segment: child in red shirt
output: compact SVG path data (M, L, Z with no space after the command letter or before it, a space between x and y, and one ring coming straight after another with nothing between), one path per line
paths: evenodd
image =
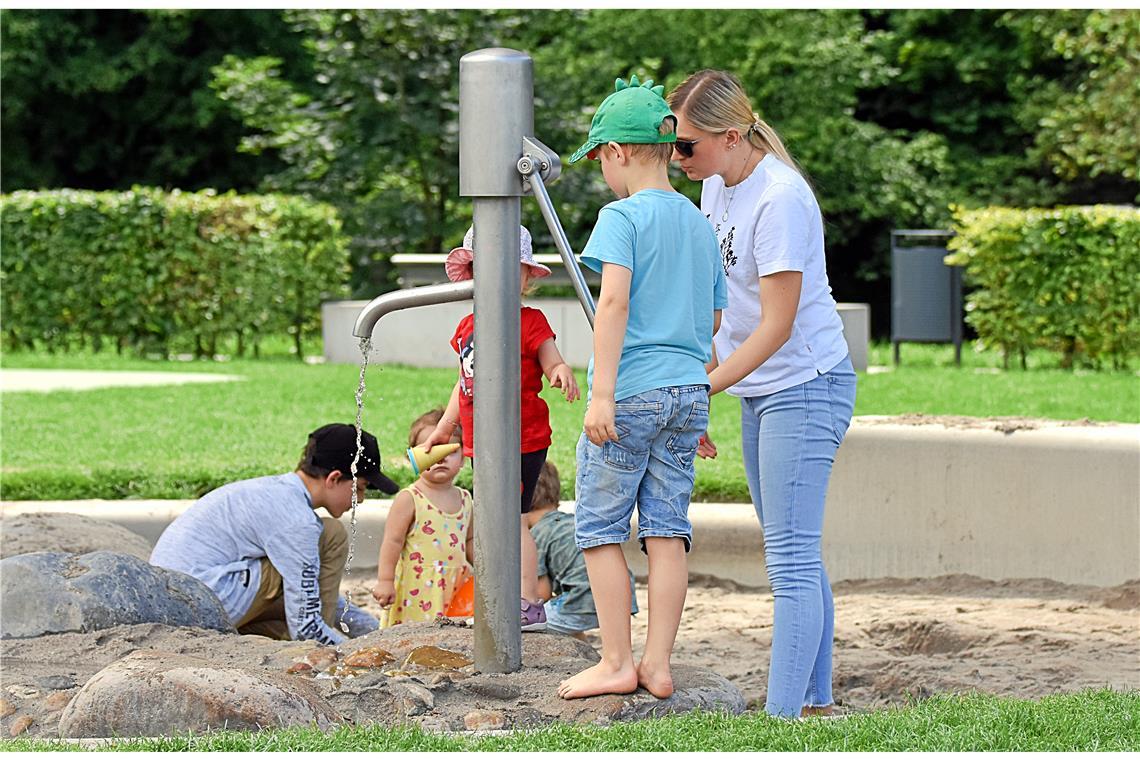
M561 388L567 401L575 401L580 395L574 375L556 347L554 333L541 310L522 306L520 318L521 360L521 465L522 485L520 526L521 550L521 622L523 631L546 629L546 615L538 588L537 549L525 516L531 509L534 490L551 442L548 406L539 395L544 375L553 387ZM462 425L464 456L473 457L474 315L470 314L459 323L450 344L459 356L460 373L444 415L424 445L428 447L448 442L456 425ZM449 253L445 267L449 279L457 282L473 278L473 229L468 229L463 244ZM525 227L520 227L521 290L525 294L530 282L549 275L551 270L533 258L531 235Z

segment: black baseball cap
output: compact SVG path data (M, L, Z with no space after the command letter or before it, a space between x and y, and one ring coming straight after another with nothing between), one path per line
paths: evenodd
M309 439L314 444L310 458L312 464L330 471L339 470L347 477L351 477L351 466L357 452L356 429L352 424L333 423L321 427L311 433ZM370 487L377 489L387 494L396 494L400 489L399 485L380 472L380 455L377 439L369 433L362 430L360 440L362 449L357 466L357 477L366 481Z

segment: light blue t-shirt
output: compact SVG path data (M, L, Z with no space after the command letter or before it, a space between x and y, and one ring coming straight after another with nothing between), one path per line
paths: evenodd
M632 271L628 321L616 380L615 397L617 401L655 388L708 383L704 366L711 358L714 309L723 309L727 304L727 289L718 243L710 223L695 205L679 192L648 189L604 206L580 259L585 266L600 273L603 263L617 264ZM588 367L588 384L592 391L594 364L592 356Z

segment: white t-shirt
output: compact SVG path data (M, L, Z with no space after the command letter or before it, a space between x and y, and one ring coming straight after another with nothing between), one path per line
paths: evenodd
M800 175L770 153L763 158L749 176L735 186L726 189L722 177L716 174L702 182L701 210L714 226L728 283L728 307L723 311L720 329L713 339L718 360L722 362L760 325L759 278L783 271L798 271L804 273L798 308L790 339L762 365L726 391L740 397L767 395L808 381L836 366L849 353L826 274L822 217L812 191Z

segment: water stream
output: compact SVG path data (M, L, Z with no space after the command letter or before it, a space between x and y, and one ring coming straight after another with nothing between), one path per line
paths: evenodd
M355 394L356 406L355 428L356 436L356 451L350 467L350 473L353 479L353 488L351 497L350 541L345 567L346 573L351 566L354 554L357 528L357 520L358 492L356 488L356 480L359 460L362 454L362 419L366 381L366 370L368 363L368 356L372 346L370 337L360 338L360 346L362 357L360 368L358 384ZM349 628L344 619L349 609L350 599L347 590L345 596L345 605L339 623L340 628L344 633L348 633Z

